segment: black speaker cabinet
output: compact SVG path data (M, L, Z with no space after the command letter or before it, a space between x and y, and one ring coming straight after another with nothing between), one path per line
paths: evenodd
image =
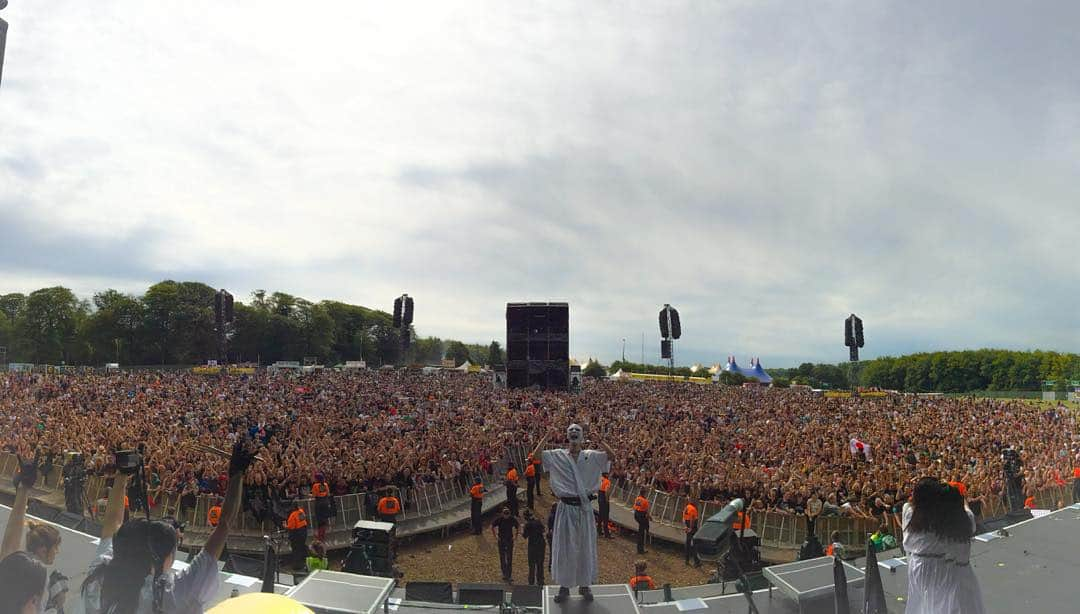
M503 603L504 599L504 590L501 585L493 584L459 584L459 589L458 603L472 605L499 605Z
M433 603L454 604L452 585L448 582L421 582L411 581L406 584L406 591L405 600L410 601L417 601Z
M507 387L514 388L538 387L542 389L567 390L570 384L569 367L569 308L567 303L508 303L506 312L507 328Z

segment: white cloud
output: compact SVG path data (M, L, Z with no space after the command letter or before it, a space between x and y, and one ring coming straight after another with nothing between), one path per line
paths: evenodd
M0 252L0 282L13 291L59 282L80 290L106 284L132 290L163 277L196 278L244 292L257 287L384 307L403 289L417 297L420 332L480 340L502 337L504 302L532 298L572 302L572 354L610 359L645 332L649 358L657 353L655 314L665 301L681 308L686 361L712 362L732 353L761 356L766 366L805 360L842 360L838 323L851 310L865 316L870 355L943 347L1009 346L1075 349L1080 337L1073 322L1080 262L1069 254L1080 220L1076 205L1079 90L1070 68L1079 51L1076 6L1064 3L1037 14L953 2L928 14L907 6L840 2L797 8L788 3L552 3L520 6L494 2L359 3L191 2L168 6L130 1L93 3L13 3L3 15L11 24L0 107L0 215L21 235Z

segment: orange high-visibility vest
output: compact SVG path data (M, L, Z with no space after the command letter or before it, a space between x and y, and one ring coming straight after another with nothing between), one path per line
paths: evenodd
M655 590L655 585L651 577L646 575L639 575L631 578L628 583L632 590L638 590L637 583L644 583L645 585L642 589Z
M600 491L606 494L609 490L611 482L609 478L604 477L601 482Z
M306 528L308 525L305 512L299 508L291 512L287 520L286 527L289 530L294 530Z
M379 499L377 506L377 510L380 515L397 515L400 511L400 503L396 497L390 496Z
M483 494L484 488L482 484L474 484L470 489L470 494L473 499L483 499Z
M699 513L696 507L692 503L688 503L684 511L683 518L684 522L696 522L699 517Z
M314 483L311 489L311 493L313 497L318 498L322 498L330 495L330 490L328 485L324 482Z
M507 473L506 477L507 481L516 483L518 481L519 477L518 473L517 473L516 469L511 468Z
M962 496L966 496L966 485L961 482L957 481L949 481L948 484L958 490Z
M217 527L220 519L221 513L221 507L216 505L208 509L207 520L209 525L213 527Z
M1075 467L1073 470L1073 477L1076 478L1080 479L1080 467Z
M633 507L634 511L643 513L648 511L650 506L648 500L642 496L638 496L635 500Z
M1027 509L1034 509L1035 505L1035 500L1034 496L1030 496L1025 499L1024 506Z
M748 522L746 522L746 518L744 512L739 511L741 512L737 512L737 518L735 522L733 522L732 527L734 529L740 530L744 528L745 523L748 527Z
M530 478L535 477L536 470L534 464L529 464L525 469L525 477Z

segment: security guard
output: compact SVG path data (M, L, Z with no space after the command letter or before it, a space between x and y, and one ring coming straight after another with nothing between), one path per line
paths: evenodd
M507 502L512 516L517 518L518 512L518 500L516 495L518 486L519 475L514 465L511 464L507 472L505 481Z
M541 482L543 470L540 458L532 458L531 463L533 469L534 477L533 486L535 498L539 498L541 494Z
M526 500L528 509L532 509L534 505L534 488L537 481L536 470L533 460L532 454L529 455L526 461L526 466L524 471L527 483L527 487Z
M323 475L324 474L316 474L316 480L312 485L311 490L311 494L314 500L314 510L316 517L317 532L316 537L318 541L324 542L329 523L333 515L332 504L332 499L330 496L330 488Z
M391 523L396 523L396 516L401 512L401 507L399 499L393 495L393 486L388 486L384 491L384 496L380 498L377 504L377 512L381 521Z
M294 503L294 509L289 515L286 522L291 550L291 561L295 569L305 569L307 552L306 545L308 530L308 523L305 511L301 501L297 499Z
M685 563L690 564L691 557L693 558L695 567L700 567L701 561L694 547L693 540L694 535L699 528L700 516L695 500L691 497L687 502L683 516L685 536Z
M602 474L601 485L598 494L599 520L600 526L598 529L598 534L603 533L604 537L610 538L610 511L609 492L611 484L608 473L606 472Z
M472 530L474 535L480 535L482 531L482 507L485 490L481 478L478 474L472 487L469 489L471 505L471 522Z
M635 520L638 526L638 538L637 551L640 555L646 553L645 547L646 537L649 530L649 524L650 516L649 512L650 504L646 497L647 491L644 487L639 490L639 495L635 500L633 506Z
M209 526L214 527L218 526L221 516L222 509L219 502L215 501L214 505L209 508L207 515L207 522Z

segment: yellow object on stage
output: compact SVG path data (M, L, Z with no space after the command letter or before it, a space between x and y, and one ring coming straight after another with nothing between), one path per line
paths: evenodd
M281 595L266 593L251 593L228 599L208 610L206 614L246 614L256 612L263 614L313 614L312 610L290 598Z

